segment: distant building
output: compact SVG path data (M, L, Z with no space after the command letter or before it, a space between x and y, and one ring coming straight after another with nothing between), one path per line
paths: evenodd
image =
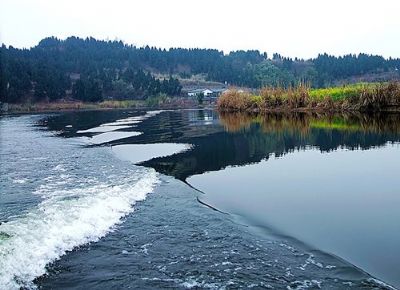
M201 94L206 97L213 93L213 91L209 89L193 89L195 90L188 91L188 96L193 97L197 96Z
M226 89L215 89L211 90L211 89L206 88L204 89L196 89L188 91L187 95L190 97L195 97L200 95L201 94L205 97L210 97L210 98L214 97L218 97L222 92L226 91Z

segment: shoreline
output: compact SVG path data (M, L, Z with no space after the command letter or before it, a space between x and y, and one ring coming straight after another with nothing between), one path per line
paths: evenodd
M236 109L232 108L226 109L217 108L218 112L228 114L232 113L232 114L236 113L259 114L283 114L304 113L327 114L338 114L342 113L355 114L364 114L387 113L400 113L400 106L395 106L397 107L391 109L387 108L376 110L368 110L348 109L326 108L311 108L307 107L301 108L280 108L260 109L256 108L244 109Z
M170 109L207 108L210 104L199 105L192 102L185 102L185 100L177 99L169 103L165 103L154 106L147 105L145 101L137 101L133 100L125 101L107 101L99 103L66 102L33 103L31 104L8 104L7 110L0 110L0 115L36 114L45 113L58 113L76 111L100 111L115 110L136 109L141 110L164 109ZM214 107L214 103L210 106Z
M229 112L276 113L281 112L285 113L296 112L337 113L356 113L389 112L400 112L400 82L393 82L391 83L365 84L359 84L320 89L315 89L302 85L295 87L286 88L276 87L266 87L257 92L246 92L234 89L224 93L218 98L217 105L218 111L223 112Z

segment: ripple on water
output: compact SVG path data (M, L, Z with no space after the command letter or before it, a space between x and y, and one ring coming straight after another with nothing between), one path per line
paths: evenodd
M1 187L8 190L1 193L4 200L17 201L22 195L30 196L25 206L21 203L16 208L6 203L0 205L1 212L11 212L7 216L7 221L0 224L0 289L18 289L22 287L34 287L33 280L46 273L46 266L58 259L66 253L81 245L98 240L114 229L115 225L119 224L124 216L133 211L135 202L145 199L159 181L155 170L137 167L117 160L108 148L87 149L57 138L46 138L52 135L38 130L24 130L30 122L34 122L36 118L24 117L2 120L1 127L2 136L6 141L1 152L7 159L6 171L2 171ZM6 178L21 170L21 165L25 175L30 176L33 182L21 190L21 195L17 194L11 184L26 184L25 179ZM22 142L29 137L40 141L33 143ZM39 159L41 155L46 155L47 159ZM12 161L8 151L13 151Z

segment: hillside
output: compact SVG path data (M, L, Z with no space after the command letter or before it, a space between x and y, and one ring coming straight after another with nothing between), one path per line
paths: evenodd
M40 41L38 45L29 49L18 49L3 45L0 50L0 68L1 72L0 87L1 96L0 101L14 103L29 101L49 101L66 98L87 101L98 101L104 99L143 99L161 94L172 96L181 95L182 86L191 87L213 85L240 86L254 88L260 88L266 86L280 86L284 87L295 86L300 82L308 84L313 87L325 87L339 84L363 81L382 81L400 79L400 59L386 59L380 56L363 54L338 57L322 54L316 58L307 60L284 57L276 53L271 57L256 50L231 52L227 54L214 49L189 49L177 48L163 49L152 47L137 47L118 41L104 41L91 38L82 39L75 37L70 37L65 40L50 37Z

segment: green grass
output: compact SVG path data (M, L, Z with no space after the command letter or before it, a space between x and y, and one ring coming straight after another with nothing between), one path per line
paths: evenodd
M339 87L333 87L318 89L310 89L309 92L310 97L319 100L323 99L326 97L331 97L335 101L343 100L351 97L355 97L359 95L366 90L372 91L376 86L376 84L370 83L359 83L355 84L347 85Z
M258 95L254 95L252 96L251 97L251 102L258 104L260 104L264 101L263 100L262 96Z

